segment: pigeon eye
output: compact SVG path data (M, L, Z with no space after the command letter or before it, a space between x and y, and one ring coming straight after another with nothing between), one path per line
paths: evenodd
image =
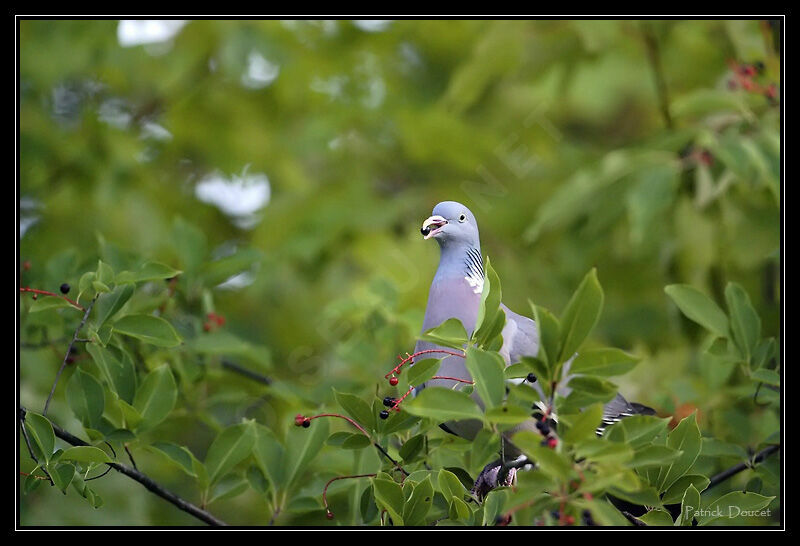
M459 217L459 222L463 222L467 219L466 218L465 214L461 214Z

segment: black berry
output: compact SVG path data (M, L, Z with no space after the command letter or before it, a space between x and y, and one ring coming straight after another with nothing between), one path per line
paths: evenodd
M68 294L71 288L69 284L68 283L64 283L60 286L60 290L62 294Z
M379 415L381 419L387 419L389 416L389 411L385 410L382 410Z
M545 422L541 421L537 421L536 424L536 428L544 435L546 435L550 433L550 429L549 425Z
M531 373L529 373L526 378L529 383L533 383L537 381L537 377L535 374Z
M385 397L383 400L383 405L387 407L393 406L396 402L395 398L389 397Z
M310 427L310 421L309 419L305 419L302 423L302 427L306 428Z

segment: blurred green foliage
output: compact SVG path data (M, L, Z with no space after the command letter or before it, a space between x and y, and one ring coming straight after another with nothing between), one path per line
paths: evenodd
M184 342L180 350L151 349L134 357L139 386L166 363L180 388L170 416L147 431L149 441L185 447L208 466L209 447L221 431L255 418L257 436L274 435L294 454L308 437L291 425L294 414L335 406L334 389L378 401L389 393L383 378L397 354L413 348L439 253L419 237L419 225L437 202L451 198L469 205L481 226L482 246L503 281L505 304L527 313L527 298L549 309L562 309L588 269L596 267L606 302L591 343L621 347L643 359L619 384L625 396L680 419L694 412L703 435L726 443L694 464L706 476L741 460L739 449L756 449L779 432L778 392L755 388L735 359L725 358L711 333L684 317L664 292L664 285L690 284L726 308L747 294L760 321L760 337L780 339L780 52L779 24L757 21L400 21L371 25L340 21L191 21L166 43L122 47L116 21L25 21L19 23L20 285L56 292L67 281L78 295L86 270L102 276L97 260L138 285L125 313L165 317ZM90 484L105 500L102 509L39 488L22 498L20 520L23 525L197 524L115 472ZM20 295L20 404L39 412L81 313L69 307L33 310L30 294ZM337 475L376 471L377 453L325 448L277 523L327 525L319 499L324 482ZM232 524L267 524L274 514L269 498L230 482L210 510ZM139 468L194 502L205 501L158 449L133 449ZM82 421L68 403L74 368L98 359L81 348L61 380L48 416L77 435ZM779 462L776 457L726 484L733 491L757 481L766 496L779 492ZM213 180L227 181L227 208L198 199L199 188ZM331 501L355 507L366 484L331 487ZM269 388L220 366L224 357L274 379ZM171 285L158 276L134 279L150 261L182 272ZM268 179L265 206L250 211L240 190L262 188ZM21 471L34 466L20 442ZM465 450L453 439L432 431L435 438ZM358 511L340 509L346 524ZM727 295L729 281L742 291ZM763 371L780 369L770 360Z

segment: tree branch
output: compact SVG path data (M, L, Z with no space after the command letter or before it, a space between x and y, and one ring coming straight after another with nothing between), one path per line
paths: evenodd
M73 346L78 338L78 334L85 324L92 309L99 296L98 292L94 297L86 309L82 319L75 331L68 347L61 365L57 373L50 392L45 403L42 415L46 416L49 405L54 394L61 375L71 354Z
M755 455L752 460L745 463L740 463L712 477L707 489L713 487L739 473L746 469L754 467L757 464L761 462L774 453L779 452L781 445L771 445Z
M266 385L271 385L272 381L270 378L226 360L222 360L222 367L232 371L250 379Z
M206 511L201 509L160 485L149 477L137 470L118 463L105 463L111 468L138 482L151 492L169 502L181 510L210 525L217 526L225 526L227 524ZM74 446L86 446L91 445L79 438L64 430L51 422L54 432L57 437ZM20 408L20 413L22 419L26 412L25 408Z

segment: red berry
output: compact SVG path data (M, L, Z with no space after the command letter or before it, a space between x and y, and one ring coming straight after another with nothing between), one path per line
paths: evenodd
M329 520L333 520L334 519L334 515L332 512L328 511L326 514L326 518Z
M31 262L29 260L25 260L23 263L23 269L26 271L30 270L31 266Z
M296 426L302 426L306 418L301 414L297 414L294 421Z
M555 448L557 444L557 442L556 438L549 438L548 441L548 447L553 448Z
M569 515L567 517L566 515L565 521L567 525L573 525L575 522L575 520L573 516Z
M389 381L390 385L395 386L399 383L399 381L397 377L394 376L389 379Z
M33 300L37 300L38 298L38 294L34 293L33 292L32 298Z
M211 329L211 324L208 322L204 322L203 326L203 330L208 333Z

